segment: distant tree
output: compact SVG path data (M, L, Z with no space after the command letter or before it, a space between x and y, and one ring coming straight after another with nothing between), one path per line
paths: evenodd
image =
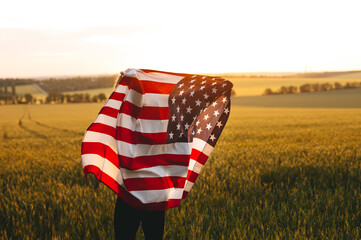
M266 89L265 90L263 94L264 95L270 95L274 94L272 90L273 89L268 88Z
M298 87L294 86L288 86L286 90L287 92L287 93L291 94L292 93L296 93L298 91Z
M304 84L299 87L301 93L302 92L310 92L311 90L311 85L307 83L308 84Z
M320 85L321 92L322 91L329 91L333 89L333 88L332 84L328 83L324 83Z
M33 97L31 94L28 93L24 95L26 103L32 103Z
M73 102L76 103L82 102L83 96L83 94L73 94Z
M93 95L95 96L92 96L92 102L98 102L98 98L99 99L97 95Z
M84 94L84 97L83 102L90 102L90 100L91 98L89 93L85 93L87 94Z
M106 100L106 95L104 93L100 93L98 94L98 98L101 102L105 100Z
M334 85L334 89L339 90L343 88L343 87L339 82L335 82Z
M67 103L71 103L72 101L72 96L70 94L66 94L65 96L65 100Z

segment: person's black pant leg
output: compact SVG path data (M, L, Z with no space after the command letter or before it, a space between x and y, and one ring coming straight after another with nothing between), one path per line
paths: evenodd
M140 214L138 210L131 207L124 202L118 196L116 203L114 215L114 226L115 236L116 240L131 240L135 239L137 231L139 227L140 223Z
M163 238L164 229L165 217L165 211L143 211L141 214L142 222L142 226L145 237L146 240L162 240Z

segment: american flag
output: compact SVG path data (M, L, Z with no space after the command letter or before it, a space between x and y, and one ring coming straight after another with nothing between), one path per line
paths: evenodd
M216 143L227 121L230 111L230 93L233 86L231 82L220 77L174 73L142 69L129 69L122 73L121 79L95 120L86 131L82 145L82 161L85 174L93 173L99 181L103 182L124 200L129 205L142 210L165 210L179 205L182 199L187 196Z

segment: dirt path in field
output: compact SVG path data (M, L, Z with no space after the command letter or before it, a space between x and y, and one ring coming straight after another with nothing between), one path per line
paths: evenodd
M18 122L19 127L20 127L26 131L27 131L38 137L44 138L48 137L47 136L40 133L24 126L23 121L25 119L29 120L33 122L39 126L54 130L69 133L79 135L83 135L83 133L78 132L67 129L61 128L56 127L42 123L31 118L31 114L29 109L26 107L24 107L24 111L23 114L19 120L19 124Z

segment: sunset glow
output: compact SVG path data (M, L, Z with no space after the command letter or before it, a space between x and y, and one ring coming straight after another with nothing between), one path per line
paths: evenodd
M6 1L0 9L0 77L28 77L102 74L116 73L129 67L156 69L167 71L200 73L211 72L262 72L355 70L361 68L361 34L359 27L361 20L359 1L223 1L184 1L180 2L166 1L66 1L55 2L34 0L36 1Z

